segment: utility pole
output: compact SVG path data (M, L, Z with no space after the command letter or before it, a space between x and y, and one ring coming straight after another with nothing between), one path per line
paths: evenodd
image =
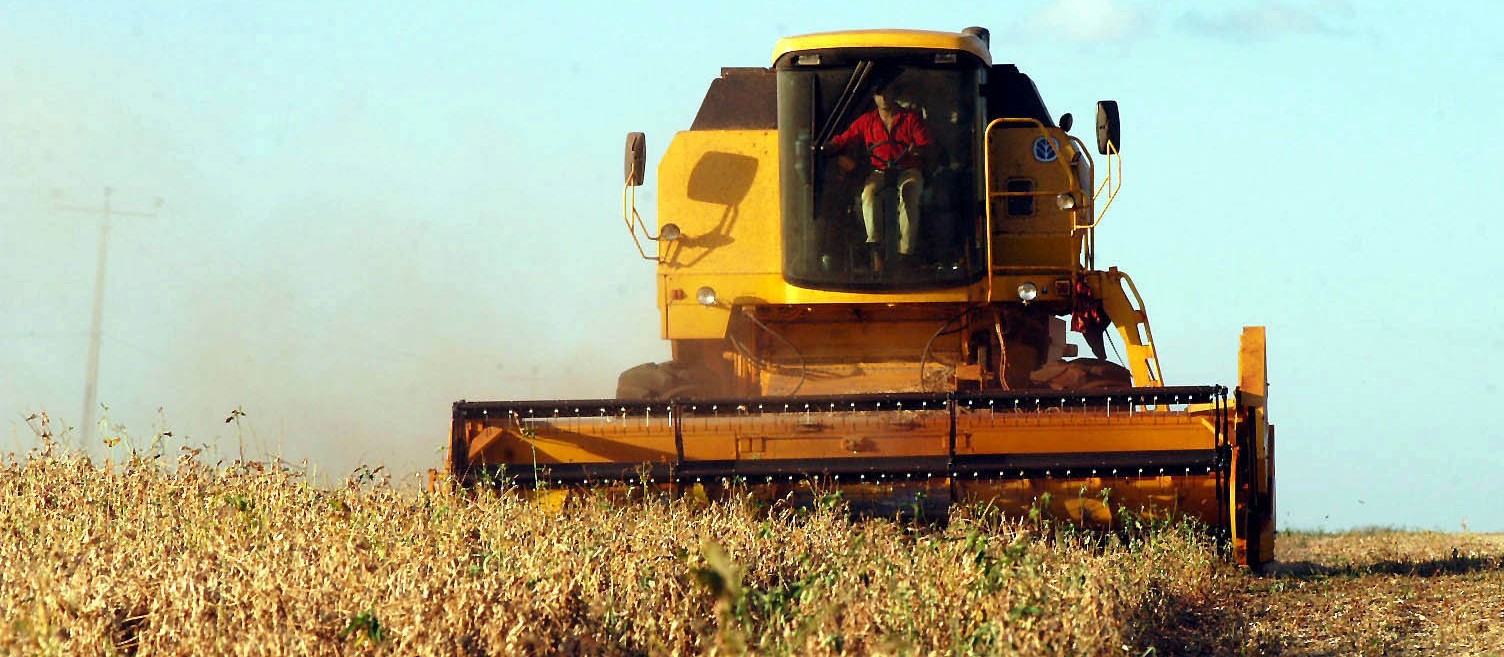
M58 210L63 211L101 215L101 234L98 253L95 290L93 300L89 349L85 388L81 444L86 450L92 443L95 426L95 408L97 404L97 389L102 327L102 315L107 256L107 247L111 216L155 217L164 203L163 199L157 198L152 212L127 212L114 209L111 202L112 188L106 187L103 191L103 204L97 207L58 206ZM55 192L55 197L61 196L61 192Z

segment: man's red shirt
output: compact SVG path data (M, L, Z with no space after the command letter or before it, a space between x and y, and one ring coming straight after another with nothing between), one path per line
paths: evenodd
M896 110L893 116L891 133L884 125L877 109L873 109L855 119L846 130L829 141L837 147L843 147L858 137L862 138L862 143L872 150L872 166L881 169L891 160L897 157L897 161L888 167L902 169L922 167L922 162L913 152L913 148L931 144L933 140L928 128L917 112L901 109Z

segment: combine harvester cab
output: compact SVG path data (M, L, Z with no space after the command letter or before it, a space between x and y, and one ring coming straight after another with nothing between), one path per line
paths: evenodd
M1273 430L1267 421L1264 328L1243 330L1238 387L1165 385L1144 305L1131 279L1117 268L1097 269L1095 231L1121 186L1120 125L1115 102L1098 102L1096 140L1104 161L1102 181L1086 144L1070 134L1071 115L1051 118L1030 79L1011 64L993 64L986 29L970 28L960 33L883 30L828 33L785 38L776 45L771 68L728 68L712 83L690 130L676 135L658 168L659 223L653 231L636 211L635 190L645 181L645 141L640 132L628 135L623 215L642 257L656 263L662 336L670 342L674 359L625 371L614 399L455 403L447 474L463 485L487 483L525 490L642 486L710 494L744 486L763 497L799 499L837 491L855 507L878 513L941 513L953 503L989 503L1018 516L1035 509L1087 526L1113 527L1127 515L1199 520L1227 541L1237 562L1258 568L1273 559ZM1122 338L1123 365L1107 359L1109 328ZM1066 328L1079 333L1093 357L1077 357Z

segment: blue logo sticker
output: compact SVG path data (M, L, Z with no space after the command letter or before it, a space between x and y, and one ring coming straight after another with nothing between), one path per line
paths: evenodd
M1050 162L1055 161L1058 157L1058 142L1053 139L1043 137L1039 137L1034 141L1032 149L1034 157L1040 162Z

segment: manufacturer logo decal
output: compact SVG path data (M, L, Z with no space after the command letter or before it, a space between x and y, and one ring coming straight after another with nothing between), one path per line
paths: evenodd
M1056 140L1044 137L1039 137L1034 142L1032 147L1033 155L1039 162L1050 162L1055 161L1058 157L1058 143Z

